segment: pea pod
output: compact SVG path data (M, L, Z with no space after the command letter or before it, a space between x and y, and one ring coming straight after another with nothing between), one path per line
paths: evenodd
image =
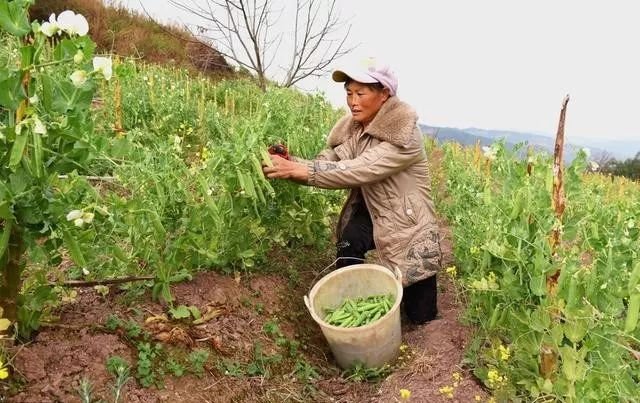
M342 327L357 327L369 324L377 320L386 314L391 308L394 301L394 297L390 295L377 295L373 296L356 298L357 299L347 298L335 309L325 309L325 316L324 320L331 325Z

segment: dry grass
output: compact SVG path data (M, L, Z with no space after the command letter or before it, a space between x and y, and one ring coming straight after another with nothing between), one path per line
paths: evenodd
M174 65L218 77L232 75L232 70L225 60L216 50L194 38L189 32L177 26L159 25L147 16L132 11L113 1L106 5L100 0L40 0L30 8L31 18L35 20L47 20L50 14L70 9L85 16L88 20L90 29L89 34L97 44L98 52L118 54L122 56L139 58L152 63Z

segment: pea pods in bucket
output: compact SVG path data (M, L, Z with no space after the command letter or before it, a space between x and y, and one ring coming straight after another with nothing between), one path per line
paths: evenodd
M345 298L340 306L334 309L329 308L325 308L326 315L323 320L331 325L342 327L355 327L364 326L374 322L386 314L391 308L395 300L394 295L378 295L353 299L349 298Z
M392 270L376 264L364 263L342 267L326 275L313 285L308 295L303 296L304 302L313 319L319 326L332 352L337 364L344 369L350 368L357 362L363 363L366 368L376 368L392 361L397 357L402 338L401 332L400 309L403 294L402 275L396 267ZM337 313L345 300L350 299L353 305L359 299L366 300L371 297L389 301L391 308L381 312L379 318L373 322L376 312L365 325L366 318L362 318L360 325L347 327L330 323L341 319ZM328 314L335 315L335 318L327 318ZM332 312L326 311L327 307L334 310Z

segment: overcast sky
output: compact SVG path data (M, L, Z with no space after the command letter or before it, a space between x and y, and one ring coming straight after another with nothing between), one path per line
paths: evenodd
M338 0L342 18L351 22L350 44L360 44L352 55L336 62L334 68L355 59L373 56L392 65L399 79L399 97L416 107L422 122L430 125L466 128L500 129L555 134L562 100L566 94L570 95L565 132L569 138L640 139L640 28L638 6L634 1L544 0L531 1L497 0L424 0L420 1L394 0ZM195 22L192 17L178 11L165 0L122 0L125 5L140 11L140 3L159 20L188 23ZM323 91L336 106L344 106L344 89L327 76L303 81L299 87L308 91ZM294 6L294 0L284 0L285 7Z

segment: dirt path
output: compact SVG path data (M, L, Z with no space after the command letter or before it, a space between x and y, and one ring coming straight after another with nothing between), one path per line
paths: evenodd
M282 265L290 267L288 274L264 274L236 279L211 272L200 273L191 281L176 285L172 290L178 304L197 307L203 314L209 311L211 318L196 326L185 321L165 320L159 316L167 309L146 297L125 304L125 294L115 288L104 298L91 289L81 291L75 301L66 304L57 311L59 325L43 328L32 342L9 350L15 370L9 382L0 383L0 396L8 396L8 402L79 402L78 385L83 378L91 381L94 399L112 402L113 377L106 369L107 358L117 355L132 363L131 376L135 376L141 369L135 364L140 354L161 341L162 348L150 362L155 386L144 388L133 377L122 390L125 402L400 402L400 389L408 389L411 402L458 402L487 401L488 396L461 363L471 331L457 321L460 311L454 285L442 275L440 279L439 318L425 325L413 326L403 322L403 338L407 348L389 376L373 383L348 381L336 367L318 326L311 319L302 301L302 296L318 269L299 270L300 262L282 260ZM191 355L195 351L209 354L202 373L198 374ZM184 368L184 376L169 375L168 361L178 363ZM451 262L451 244L445 240L447 263Z

